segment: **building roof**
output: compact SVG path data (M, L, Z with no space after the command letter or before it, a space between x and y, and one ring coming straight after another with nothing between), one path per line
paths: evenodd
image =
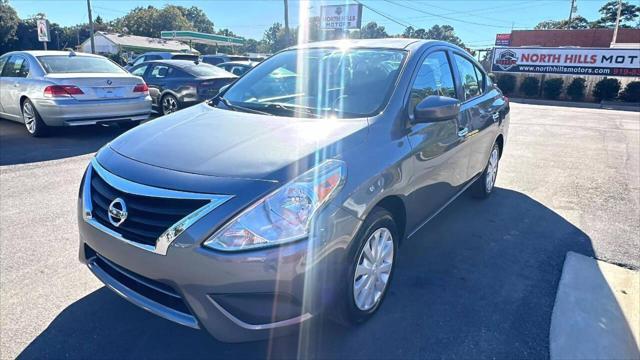
M530 46L553 47L567 46L586 47L594 47L609 48L613 37L613 29L587 29L565 30L555 30L514 30L511 34L511 42L510 46ZM617 43L640 43L640 29L634 29L620 28L617 37Z
M191 51L196 52L195 50L191 50L188 45L176 40L168 40L157 38L153 38L141 36L114 33L100 32L95 33L103 36L115 44L127 50L153 51L151 50L160 51L174 51L178 52L183 51Z

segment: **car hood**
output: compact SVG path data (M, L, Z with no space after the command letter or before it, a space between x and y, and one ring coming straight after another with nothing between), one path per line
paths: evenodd
M122 135L110 143L110 148L121 155L146 164L177 171L210 176L263 180L285 181L301 173L323 159L339 157L342 153L365 141L368 122L364 119L333 120L329 119L307 119L271 116L217 109L203 103L167 116L153 120Z

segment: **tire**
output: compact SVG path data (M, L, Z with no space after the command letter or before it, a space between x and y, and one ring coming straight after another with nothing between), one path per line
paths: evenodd
M31 136L36 137L42 137L46 136L49 132L49 128L43 121L32 102L28 99L25 99L21 105L21 110L24 124L27 130Z
M495 181L497 177L499 167L500 153L499 145L495 143L491 151L487 165L481 175L472 186L472 196L476 198L483 199L488 198L491 194L495 186Z
M161 97L160 106L160 110L162 114L163 115L167 115L174 112L179 110L180 109L180 105L177 99L174 95L168 94L166 94Z
M396 224L391 213L385 209L376 206L365 220L357 238L355 239L354 248L349 258L351 262L344 285L346 289L342 292L345 296L341 313L338 320L346 324L357 324L367 321L380 308L391 282L397 253L399 238ZM380 261L374 266L367 266L369 255ZM376 247L376 241L382 241L382 247ZM367 292L368 285L373 286L372 291ZM367 273L362 274L363 269L369 269ZM366 246L370 251L366 253L365 248ZM375 241L377 235L381 236ZM383 271L388 268L388 272ZM386 280L383 284L384 277Z

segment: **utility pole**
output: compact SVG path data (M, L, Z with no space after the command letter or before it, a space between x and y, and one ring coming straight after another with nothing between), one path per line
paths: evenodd
M617 36L618 32L620 19L621 15L622 4L622 0L618 0L617 14L614 31L613 35L612 44L615 44L617 40Z
M289 27L288 8L288 0L284 0L284 12L285 32L285 36L286 46L290 46L290 36Z
M567 24L567 28L568 30L571 29L572 16L574 11L575 5L575 0L572 0L571 3L570 11Z
M92 17L90 0L87 0L88 13L88 17L90 29L90 33L91 53L95 54L94 32L94 29Z

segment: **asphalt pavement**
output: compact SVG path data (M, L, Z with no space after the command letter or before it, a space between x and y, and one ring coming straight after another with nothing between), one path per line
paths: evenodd
M244 344L220 344L206 333L180 326L141 310L103 287L78 260L78 244L75 213L79 181L92 153L119 134L120 130L96 127L60 130L50 139L30 139L21 125L0 119L0 345L0 358L234 358L299 357L322 358L545 358L549 356L549 329L554 301L566 253L570 251L633 268L640 268L640 113L512 104L512 123L494 194L484 202L463 195L400 248L396 272L388 295L380 310L369 322L349 329L318 318L292 336Z

